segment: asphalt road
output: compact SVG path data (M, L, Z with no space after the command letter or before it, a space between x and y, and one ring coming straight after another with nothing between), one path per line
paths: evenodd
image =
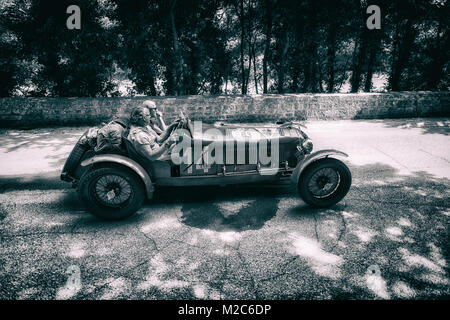
M0 299L312 299L433 299L450 297L450 258L449 233L450 211L450 119L416 119L403 120L308 122L307 132L315 144L315 150L332 147L347 152L350 156L346 161L352 171L353 183L351 190L342 202L330 209L312 209L299 199L293 186L224 187L191 189L161 189L133 218L120 222L102 222L85 212L77 199L75 191L58 180L58 175L68 153L84 128L61 128L30 130L0 130Z

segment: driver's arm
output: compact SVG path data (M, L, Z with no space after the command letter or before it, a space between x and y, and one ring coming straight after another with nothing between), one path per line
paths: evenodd
M155 160L168 149L173 142L170 139L162 144L158 143L155 138L156 135L151 135L147 133L140 130L136 130L132 129L129 134L128 138L132 143L137 152L144 157L151 160Z
M148 144L139 145L136 149L140 154L150 160L155 160L160 156L167 150L168 150L172 142L168 141L161 145L153 148Z
M159 127L156 125L151 125L151 128L159 135L164 131Z
M167 129L167 127L163 119L162 114L160 111L157 111L157 116L156 116L158 123L159 126L163 131Z
M169 137L173 130L178 124L180 122L176 121L173 123L168 127L161 133L159 135L156 139L157 142L160 143L166 141L168 137Z

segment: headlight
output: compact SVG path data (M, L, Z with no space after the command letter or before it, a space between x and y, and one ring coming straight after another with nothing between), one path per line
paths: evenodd
M301 145L297 146L297 150L303 153L304 154L310 154L313 149L313 144L311 140L309 139L307 139L303 141Z

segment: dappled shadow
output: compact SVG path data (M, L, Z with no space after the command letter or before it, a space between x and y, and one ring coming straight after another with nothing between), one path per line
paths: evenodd
M71 185L67 182L61 181L59 177L60 171L54 171L54 172L38 175L40 176L33 175L7 176L0 176L0 192L4 192L10 190L40 190L63 189L69 189Z
M410 129L420 129L423 134L435 134L450 135L450 120L447 118L416 118L412 119L400 119L392 120L394 119L378 120L372 120L377 123L381 123L387 127L391 128Z
M287 216L294 219L301 216L302 218L307 217L313 217L318 215L324 212L325 211L329 211L331 210L336 213L339 213L345 210L346 206L342 203L339 203L335 205L328 208L317 208L310 206L305 203L302 203L302 205L297 206L290 208L287 212Z
M36 130L24 131L7 131L0 135L0 143L1 147L7 153L27 148L35 148L50 147L54 150L61 148L61 145L74 144L79 138L83 129L75 128L65 130L57 129Z
M283 215L271 224L287 235L286 240L293 246L292 252L298 255L299 260L290 260L280 268L280 272L270 278L283 286L283 281L288 281L292 285L289 269L304 260L323 287L325 283L327 290L319 292L298 287L298 292L275 293L271 291L263 296L280 299L327 297L333 299L434 299L449 296L449 270L450 260L448 246L450 203L449 191L450 181L445 178L439 178L423 171L415 172L409 175L402 175L394 167L381 163L360 166L350 165L354 182L349 193L342 202L330 208L318 209L310 207L301 202L296 206L287 208ZM210 188L183 192L171 199L158 200L165 203L182 203L182 223L193 227L218 231L241 231L261 228L265 223L280 214L279 202L297 197L295 188L277 187L265 189L261 187L245 188L239 193L236 188ZM312 238L297 228L312 222ZM294 229L284 230L284 223Z
M20 130L9 130L3 131L0 135L0 153L3 157L0 161L2 165L0 168L0 175L29 174L42 172L59 171L61 170L69 154L76 142L82 134L83 128L69 128L65 129L57 128L52 129L38 129L26 131Z
M4 205L0 203L0 221L6 218L9 212L7 211L9 211L6 205Z
M284 239L298 259L283 267L278 275L271 277L274 281L291 286L294 280L290 278L289 269L305 262L325 289L319 292L299 288L298 292L283 292L268 296L278 299L311 299L322 297L333 299L434 299L450 297L450 257L449 253L450 179L440 178L423 171L415 172L409 175L402 175L394 167L381 163L360 166L350 165L353 176L353 184L347 196L338 204L330 208L322 209L311 208L303 203L276 214L282 216L278 218L277 228L285 234ZM291 195L280 195L280 201Z
M61 246L66 246L76 235L90 244L85 248L83 281L90 281L89 275L98 267L108 271L108 278L120 279L128 284L119 297L159 298L163 299L211 297L206 288L199 296L199 287L210 288L206 278L220 291L220 298L227 299L244 296L273 299L434 299L448 297L450 293L449 274L450 256L449 251L450 179L436 177L424 171L403 175L393 167L380 162L360 166L349 164L353 179L352 187L342 202L330 208L320 209L311 208L299 200L296 189L291 185L270 185L188 188L158 188L154 199L146 204L141 212L124 221L104 222L83 211L74 191L38 207L33 213L38 219L32 224L42 229L42 224L52 219L61 222L59 227L49 228L47 232L72 232ZM44 255L35 274L21 278L20 282L38 283L37 277L42 277L43 289L32 294L30 298L41 296L52 299L56 288L64 283L66 266L63 253L56 251ZM34 204L19 204L14 209L0 205L0 218L14 224L18 218L27 219L32 215L22 213ZM79 297L97 298L113 289L103 285L103 273L101 284L92 281L93 292L83 287ZM146 261L139 270L126 276L115 269L118 260L123 261L133 260L136 266ZM211 231L232 231L261 230L238 236L231 242L221 242L220 235L209 236ZM174 223L161 229L145 227L153 226L149 214L158 214L162 208L161 216L168 213L172 219L164 220ZM5 275L6 283L15 282L25 267L18 263L17 268ZM16 298L21 288L11 286L0 296ZM33 246L16 247L21 257L26 257ZM110 255L101 256L95 252L100 248L112 249ZM197 236L202 243L189 242L192 236ZM153 205L157 208L148 214L144 212ZM129 252L119 245L127 241ZM69 212L72 216L66 220L61 218ZM43 234L38 239L52 239ZM143 242L151 248L146 253ZM57 272L48 265L59 266ZM220 257L216 251L228 254ZM260 269L263 279L256 275Z
M359 190L362 195L377 203L381 203L402 204L412 206L419 205L450 207L450 194L449 192L450 180L445 178L438 178L424 171L419 171L415 172L410 175L402 175L398 174L398 170L388 165L379 163L369 165L357 166L351 167L354 178L352 189Z
M241 199L241 203L231 202L225 202L217 203L217 202L201 204L191 203L183 205L182 210L183 214L181 218L183 223L192 227L209 229L217 231L243 231L253 229L258 229L263 227L264 223L274 217L276 213L278 200L272 198L258 197L246 201Z
M277 197L285 194L289 194L293 192L292 186L282 185L263 186L259 185L253 185L251 186L238 186L216 187L161 189L155 196L154 202L159 203L164 203L169 202L182 204L182 212L181 221L187 225L193 227L218 231L241 231L260 228L276 214L278 201Z
M69 152L64 154L49 156L45 156L45 158L47 161L49 167L58 171L58 173L61 173L65 163L66 163L69 153Z
M344 259L342 264L338 266L345 283L344 287L352 288L347 291L342 291L332 295L338 299L356 297L353 293L355 284L365 289L367 293L359 298L367 297L386 298L439 298L449 294L449 272L450 258L448 249L450 209L450 179L439 178L422 171L407 175L400 175L396 169L386 164L377 163L363 166L350 166L354 179L351 190L344 200L346 206L329 211L329 214L343 215L345 231L340 237L337 246L329 247L326 234L319 234L319 240L325 249ZM291 209L290 215L295 216L301 215L303 211L317 218L322 212L309 209ZM379 273L373 275L366 272L375 265ZM360 275L356 277L348 277L352 274Z
M76 192L67 192L63 194L58 203L58 205L71 212L77 212L77 213L84 210L84 208Z

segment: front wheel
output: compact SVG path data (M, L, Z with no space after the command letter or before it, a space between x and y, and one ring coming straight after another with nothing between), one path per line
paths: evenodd
M89 212L102 219L107 220L120 220L128 217L135 213L141 206L145 198L144 185L138 176L133 172L127 168L115 167L103 167L87 172L82 176L78 185L78 193L81 200Z
M301 198L310 205L317 207L328 207L333 205L342 200L349 190L351 183L351 173L347 166L342 162L336 159L330 158L326 158L317 161L308 166L301 175L298 184L298 188Z

